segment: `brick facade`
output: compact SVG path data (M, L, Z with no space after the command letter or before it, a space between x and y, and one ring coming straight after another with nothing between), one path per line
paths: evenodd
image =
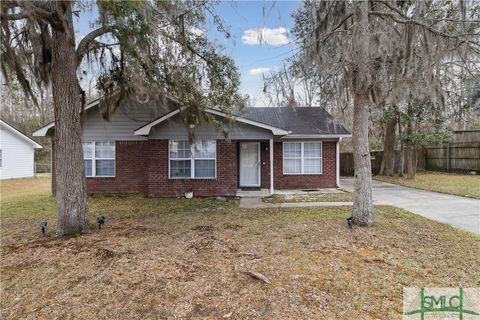
M219 195L228 196L234 196L237 190L238 178L238 150L236 141L221 140L217 140L217 175L216 179L168 179L168 140L149 140L148 156L148 195L156 197L183 196L185 192L193 191L195 196L215 196Z
M147 192L147 173L145 169L147 165L147 159L144 155L148 141L116 141L115 148L115 177L86 177L87 189L88 193L128 193L135 192L143 193ZM55 193L55 165L52 160L52 192ZM52 151L54 146L52 142Z
M282 142L274 142L274 183L275 189L296 189L319 188L332 188L336 187L336 141L322 141L323 148L322 160L323 172L321 175L283 175L283 146Z
M168 140L150 140L148 141L117 141L115 150L116 156L116 176L112 178L105 178L97 177L87 178L87 189L89 193L115 193L134 192L145 193L153 197L162 197L183 196L186 191L193 191L196 196L231 196L235 195L239 182L239 142L234 140L217 140L217 179L168 179ZM283 175L282 148L282 142L274 142L274 183L275 189L298 189L336 187L336 141L323 141L323 175ZM270 188L270 182L269 141L263 141L260 146L261 150L261 188ZM52 190L55 194L55 164L52 162Z

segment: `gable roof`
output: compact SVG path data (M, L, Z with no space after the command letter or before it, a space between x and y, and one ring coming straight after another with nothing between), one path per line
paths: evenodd
M246 107L239 111L233 111L231 116L233 120L271 131L273 135L285 138L333 138L348 137L352 135L341 125L337 123L334 119L323 107ZM179 113L182 109L172 105L164 107L163 113L159 117L152 121L147 123L135 130L132 134L137 135L148 135L152 128L162 122ZM33 136L46 136L50 129L54 128L54 123L52 122L33 132ZM230 117L219 109L207 108L206 112L223 117ZM85 110L92 108L99 105L99 99L87 103Z
M310 136L350 136L350 134L342 125L338 124L330 114L323 107L280 107L276 108L270 107L252 107L242 109L245 118L274 126L289 131L289 136L300 136L305 137Z
M3 120L0 119L0 122L1 126L5 128L21 139L32 145L33 148L39 149L43 148L42 146L24 134L14 127Z
M233 120L272 131L273 135L280 135L280 136L289 134L289 132L281 128L264 123L260 122L237 115L233 114L231 117ZM148 135L151 129L151 128L164 121L177 114L182 110L179 108L169 112L137 129L134 133L136 135ZM204 111L212 114L223 117L228 117L230 116L221 111L216 109L209 108Z
M280 107L276 108L270 107L250 107L234 112L231 116L233 120L269 130L276 136L283 136L286 138L298 138L319 137L323 138L334 137L347 137L352 136L342 125L338 124L330 114L323 107ZM151 128L179 113L181 109L176 109L171 111L135 130L135 135L148 135ZM228 117L228 115L219 110L210 108L205 111L218 116Z

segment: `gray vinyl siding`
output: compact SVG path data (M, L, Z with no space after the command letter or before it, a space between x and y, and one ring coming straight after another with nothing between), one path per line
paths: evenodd
M93 140L102 141L129 140L147 140L147 137L139 136L135 136L134 132L136 129L153 120L155 116L153 109L146 106L141 107L137 106L130 107L128 106L122 106L110 117L109 121L103 119L98 106L89 110L83 128L83 141L89 141Z
M146 140L151 139L188 139L187 129L178 114L168 119L152 128L149 137L134 135L134 131L140 127L150 122L159 116L158 111L156 115L152 107L135 105L133 106L122 106L114 112L108 121L103 118L98 107L95 107L87 111L87 115L83 127L83 141L90 141ZM235 122L227 128L229 132L228 137L231 139L243 139L248 140L269 139L273 137L271 131L243 123ZM224 134L213 125L209 124L205 124L195 129L195 136L201 139L225 139ZM220 121L226 121L221 117L216 118ZM161 110L162 114L167 111Z
M168 119L154 127L152 129L149 136L150 139L174 139L183 140L188 139L188 133L187 129L179 115L176 115L169 119ZM238 122L236 122L229 127L228 128L228 138L233 139L242 139L249 140L268 139L273 138L271 131L246 124ZM196 139L224 139L225 136L221 130L210 124L204 124L204 125L197 127L194 131ZM218 120L222 120L224 118L218 118Z

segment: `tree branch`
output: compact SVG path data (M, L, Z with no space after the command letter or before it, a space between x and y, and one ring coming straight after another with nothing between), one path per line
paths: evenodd
M0 18L3 20L18 20L27 19L33 16L31 12L25 11L24 11L17 13L11 14L7 14L2 11L0 14Z
M92 31L83 38L80 42L77 48L76 54L77 56L77 61L79 65L85 55L89 50L89 47L97 37L113 31L115 27L111 26L104 26Z
M5 12L2 12L2 18L9 20L15 20L26 19L35 16L39 18L42 18L50 22L54 23L54 17L53 13L46 10L40 7L29 1L5 1L4 4ZM23 8L24 11L16 13L7 14L6 11L15 9L16 8Z
M414 24L418 26L422 27L434 34L448 38L458 39L458 38L466 36L472 36L479 35L479 33L475 33L453 34L449 34L436 29L421 22L416 20L410 19L402 19L394 15L393 13L380 11L371 11L370 10L369 15L383 16L391 18L394 21L398 23L405 24Z

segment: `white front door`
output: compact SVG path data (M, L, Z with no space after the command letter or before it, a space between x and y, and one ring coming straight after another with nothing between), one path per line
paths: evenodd
M260 187L260 142L240 142L240 187Z

